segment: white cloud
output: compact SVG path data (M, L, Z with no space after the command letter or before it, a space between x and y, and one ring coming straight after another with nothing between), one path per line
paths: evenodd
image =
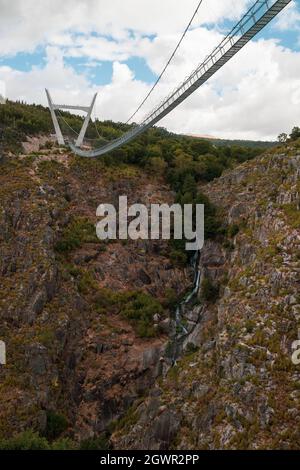
M64 37L65 32L76 32L84 33L97 32L103 35L108 35L120 41L127 39L129 30L146 34L167 34L182 31L190 17L199 0L187 0L176 3L176 8L174 8L174 0L109 0L80 0L45 0L41 1L35 0L0 0L0 54L4 55L13 54L20 51L33 51L37 45L60 41L64 42L67 37ZM234 19L241 15L250 0L204 0L203 5L195 21L195 26L205 22L217 23L225 17Z
M282 13L278 18L276 22L276 26L279 30L283 31L300 30L300 12L297 4L296 1L292 1L285 9Z
M79 2L74 0L37 2L37 0L16 1L0 0L0 54L14 53L21 50L33 50L38 44L48 44L46 65L34 67L28 72L21 72L8 67L0 67L0 78L7 83L7 95L11 98L46 104L44 87L51 89L54 101L75 104L88 104L95 91L99 91L97 112L100 119L127 120L150 89L150 85L137 80L127 65L121 62L135 55L143 57L152 71L158 74L170 54L197 1L176 2L176 10L173 0L146 0L142 2L135 0L110 0L92 0ZM275 40L252 42L206 84L160 123L175 132L215 135L226 138L251 138L255 139L274 138L281 132L290 130L299 121L300 87L300 54L284 48ZM201 23L220 21L225 17L238 18L250 0L209 0L209 9L205 0L196 22L197 27L190 31L163 79L140 116L171 91L221 39L219 28L209 29ZM98 60L109 60L113 62L113 74L111 83L97 88L92 82L89 68L83 75L66 64L65 56L82 57L89 61L91 66ZM276 25L282 29L294 19L293 6L286 18ZM156 34L155 39L149 39L145 34ZM13 37L8 33L13 30L17 32ZM98 34L90 34L91 30Z

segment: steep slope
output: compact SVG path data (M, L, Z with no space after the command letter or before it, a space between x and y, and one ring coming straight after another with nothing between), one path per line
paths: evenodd
M299 276L300 268L300 141L292 145L268 151L265 155L225 173L222 177L201 188L220 209L228 226L228 239L226 243L207 242L201 254L202 285L197 306L188 313L191 318L195 310L200 311L200 321L186 342L185 356L158 381L146 399L132 407L128 416L115 431L112 438L115 448L168 449L300 449L300 368L291 362L291 343L297 339L300 317Z
M27 149L31 153L17 157L11 156L1 161L0 184L1 211L0 216L0 337L7 345L7 365L0 368L0 438L8 437L29 428L46 435L49 431L49 416L63 417L65 421L65 433L78 441L102 433L112 421L117 420L133 401L147 390L159 373L161 350L168 342L169 304L191 284L193 274L189 268L178 268L169 260L169 247L167 243L139 241L103 243L95 237L96 206L106 202L118 205L118 195L127 194L130 204L138 201L144 203L173 201L174 195L161 178L129 165L108 166L98 161L83 161L75 158L66 151L55 149L49 143L38 151L39 139L32 139ZM134 313L136 321L130 320ZM40 143L45 144L45 139L40 139Z
M173 186L183 200L194 198L196 182L189 177L194 172L198 181L209 179L241 160L226 152L213 157L203 143L184 142L184 148L174 147L176 140L168 136L162 142L160 133L156 140L149 134L149 165L80 160L47 142L48 137L31 137L25 145L25 154L17 157L6 152L0 162L0 277L0 337L7 345L7 365L0 367L0 440L30 429L46 436L49 441L67 437L78 443L88 438L105 437L96 447L110 445L117 449L299 448L299 367L291 363L291 343L297 339L300 314L299 284L300 222L299 200L300 146L299 141L279 149L268 150L266 154L228 171L210 183L198 187L219 209L220 231L213 225L218 235L206 240L200 259L201 286L198 297L192 299L182 310L178 334L174 317L177 303L192 286L194 272L175 263L169 243L160 241L100 242L95 236L96 208L101 203L118 204L119 195L127 195L130 203L174 202L175 196L163 177L167 167ZM126 160L144 158L140 148L126 150ZM62 441L59 448L69 447L70 443Z

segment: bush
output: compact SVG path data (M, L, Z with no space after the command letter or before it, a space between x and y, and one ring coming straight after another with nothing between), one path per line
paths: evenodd
M90 438L83 440L80 444L79 450L109 450L110 446L109 441L106 435L101 435L100 437L96 438Z
M155 336L156 332L154 326L153 318L155 314L159 314L163 313L163 309L161 305L157 300L150 296L142 292L134 292L129 298L127 302L122 310L122 315L131 322L135 329L139 337L149 338Z
M38 433L36 433L31 430L28 430L16 436L9 439L5 439L0 441L0 449L3 450L49 450L50 446L46 438L44 437L40 437Z
M218 285L214 285L210 279L209 278L205 278L202 283L201 289L201 293L200 297L202 301L206 301L207 302L212 303L216 302L219 297L219 287Z
M51 446L51 450L60 450L58 451L65 450L77 450L76 443L70 439L68 438L62 438L53 442Z
M290 139L293 141L298 140L296 139L300 138L300 127L296 126L295 126L292 131L290 135Z
M79 277L78 286L78 291L82 294L88 294L93 290L97 289L97 284L91 273L88 271L81 270L81 273Z
M165 294L164 306L169 309L174 309L178 303L179 302L179 298L176 292L173 288L167 288Z
M239 233L239 229L240 230L238 225L236 224L232 224L234 225L230 225L227 230L227 234L229 238L233 238Z
M146 166L149 171L158 174L163 174L167 167L167 164L163 158L159 157L151 157L148 161Z
M24 451L29 450L53 450L57 451L80 450L109 450L110 447L108 437L104 434L97 438L86 439L79 444L69 438L60 438L51 443L50 444L46 437L42 437L37 433L32 430L27 430L14 437L8 439L0 440L0 450Z
M47 414L47 424L46 428L45 435L49 440L53 440L57 438L67 429L68 425L68 423L66 419L63 415L56 413L50 410Z
M199 347L198 347L194 344L190 342L188 342L186 347L185 350L185 354L188 355L196 353L199 349Z
M77 248L79 248L85 243L99 243L99 239L97 238L95 226L88 219L77 217L79 218L74 218L64 230L61 236L61 238L58 242L55 247L56 251L60 253L67 253L72 251Z
M131 323L136 333L140 337L149 338L156 335L153 318L156 313L162 314L164 310L160 302L149 295L141 291L128 291L115 293L109 289L100 289L94 299L94 300L97 311L101 313L106 313L107 311L119 313Z
M187 254L183 251L172 249L170 252L170 258L173 264L180 267L184 266L187 264L188 258Z

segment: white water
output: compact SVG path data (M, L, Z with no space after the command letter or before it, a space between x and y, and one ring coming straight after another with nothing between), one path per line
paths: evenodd
M176 327L181 330L180 336L189 334L182 322L182 316L185 306L189 304L192 299L197 295L199 289L201 277L201 273L198 260L200 252L196 252L192 260L192 264L194 271L194 278L193 289L179 305L177 306L175 316L176 323Z

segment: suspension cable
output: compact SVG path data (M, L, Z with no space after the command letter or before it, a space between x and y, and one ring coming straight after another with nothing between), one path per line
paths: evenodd
M77 135L75 136L79 136L79 133L70 126L69 124L64 118L62 114L58 108L57 111L57 112L59 116L66 126L75 134Z
M96 125L96 121L92 121L94 124L97 132L98 138L89 138L85 137L85 141L92 142L97 142L100 140L102 140L107 143L108 142L109 142L108 140L101 136ZM57 110L58 116L63 122L78 138L79 134L64 118L62 114L58 108Z
M157 79L148 93L136 110L124 124L128 124L143 106L153 92L163 76L178 50L190 27L199 11L200 7L204 0L200 0L191 18L182 35L180 39L167 62ZM79 136L79 133L71 127L67 121L64 118L59 109L57 109L59 116L68 128L77 136ZM109 142L101 136L98 130L97 125L95 119L94 124L98 137L106 142ZM92 141L96 141L99 139L90 139L86 138L86 140Z
M152 87L144 99L133 114L130 117L126 122L125 124L128 124L141 108L148 99L162 78L171 62L179 48L188 31L196 16L197 15L201 5L203 2L203 0L200 0L194 13L183 33L173 52L170 57L165 66Z

